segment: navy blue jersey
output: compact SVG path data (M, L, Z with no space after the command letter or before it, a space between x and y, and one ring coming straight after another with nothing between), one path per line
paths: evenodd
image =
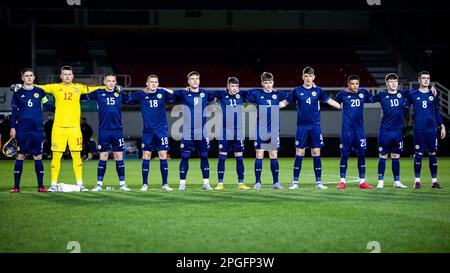
M413 105L414 115L414 128L415 132L434 132L438 129L436 128L443 123L439 111L439 97L434 97L430 91L423 93L417 89L413 89L410 93L407 98L407 105Z
M381 106L383 115L381 121L380 129L393 130L403 130L403 116L405 105L406 96L409 94L409 91L400 91L400 90L395 93L388 93L387 91L381 92L376 95L372 97L372 102L379 102Z
M127 99L127 95L118 92L112 91L108 91L104 89L99 89L95 91L86 95L85 95L87 99L92 100L96 100L98 106L99 128L101 130L107 130L120 129L122 128L121 109L123 103L126 103Z
M42 104L42 100L45 96L44 90L35 86L31 89L25 89L24 87L14 93L11 102L12 113L11 118L11 127L19 131L35 131L39 132L43 131Z
M268 133L274 132L278 134L280 129L279 110L279 103L284 100L286 100L288 96L288 92L284 92L276 90L274 90L271 92L266 92L262 89L252 89L248 91L248 95L247 100L256 104L257 108L257 132L260 132L259 127L260 125L266 127ZM276 124L272 124L271 120L272 118L272 111L276 111L274 114L278 115L278 120L276 120Z
M183 138L184 138L190 135L191 139L194 139L194 136L203 136L203 128L206 122L206 117L203 113L209 102L215 99L213 92L208 91L204 89L200 88L196 93L190 90L175 90L174 95L176 100L181 102L181 104L185 106L183 109ZM190 124L187 123L189 122L188 115L190 118ZM199 137L195 137L196 140Z
M303 86L298 86L293 89L289 95L288 100L289 103L297 104L297 126L316 125L320 125L320 102L326 102L330 99L325 92L319 87L315 87L307 89Z
M234 95L231 94L226 90L222 91L212 92L214 96L220 103L223 119L223 124L222 128L224 128L223 133L230 132L237 133L238 131L242 132L243 128L242 120L243 114L243 104L246 100L248 95L248 91L241 91ZM230 116L227 121L227 116Z
M163 89L158 88L155 92L149 92L147 93L143 90L141 90L131 94L128 103L138 103L140 106L144 125L143 131L144 133L159 132L167 132L168 128L168 123L167 121L165 107L166 101L173 101L173 95L167 92Z
M371 103L371 94L367 90L363 89L358 89L358 91L354 93L344 90L340 91L336 96L334 100L342 104L343 109L342 122L341 130L349 130L360 129L364 128L364 121L363 117L364 113L364 103Z

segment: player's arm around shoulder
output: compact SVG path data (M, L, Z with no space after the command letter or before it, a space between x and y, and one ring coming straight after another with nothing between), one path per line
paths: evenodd
M279 107L281 108L285 108L289 103L291 95L291 92L281 91L280 92L280 96L281 94L280 98Z
M46 85L35 84L33 85L41 89L46 93L48 93L53 94L57 88L58 84L54 83L50 84L44 84Z
M342 92L346 92L345 91L341 91L333 98L335 99L328 97L328 100L325 102L329 105L339 110L342 110ZM323 90L322 92L324 92Z
M172 89L161 87L160 88L162 89L166 92L173 95L174 94L174 90Z
M246 91L247 93L247 102L254 103L258 102L257 101L257 99L260 89L250 89Z
M81 94L87 94L91 93L100 89L105 89L106 87L104 85L100 86L89 86L82 84L78 83L74 84L81 90Z

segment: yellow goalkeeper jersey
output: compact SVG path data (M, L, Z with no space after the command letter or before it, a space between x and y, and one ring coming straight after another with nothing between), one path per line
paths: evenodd
M98 89L105 88L104 86L100 86L90 87L83 84L75 83L68 84L62 83L54 83L56 84L38 85L35 86L42 88L46 93L52 94L55 98L55 108L56 106L54 122L53 126L63 128L80 128L80 118L81 114L80 97L83 94L87 94L94 91Z

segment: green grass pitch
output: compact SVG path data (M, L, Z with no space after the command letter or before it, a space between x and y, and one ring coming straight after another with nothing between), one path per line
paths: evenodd
M369 252L368 243L374 241L380 243L380 252L450 252L450 159L439 158L439 177L444 189L434 190L430 188L430 179L427 159L423 162L421 191L413 190L413 161L409 157L401 160L402 182L410 188L402 190L392 188L392 174L389 161L387 167L384 190L359 190L356 183L349 183L347 190L339 191L335 188L339 171L339 160L335 158L323 159L323 181L330 182L328 190L315 190L311 158L306 158L303 163L300 190L294 191L287 189L292 179L293 159L280 159L280 181L286 188L281 191L274 191L271 187L271 175L269 161L265 159L263 167L263 189L259 192L252 191L238 192L237 187L234 159L228 159L225 177L225 189L221 191L203 192L198 159L191 159L186 192L178 192L178 159L169 160L169 184L174 188L174 192L161 192L159 162L152 159L150 174L150 188L148 192L140 193L141 175L141 162L137 160L126 160L126 178L132 192L119 192L117 175L113 161L109 161L103 187L115 186L116 192L58 193L36 193L34 165L31 160L26 162L22 179L22 191L19 195L8 193L13 184L13 161L0 161L0 252L69 252L66 245L71 241L78 241L82 252L289 252ZM90 189L96 184L96 161L87 161L83 165L85 185ZM369 184L377 185L377 158L367 159L367 179ZM59 183L73 183L72 161L63 161ZM246 185L254 186L253 160L248 158L245 162L246 170ZM217 159L210 159L212 187L217 183ZM353 157L349 162L349 179L354 181L357 174L356 161ZM49 186L50 170L50 161L45 161L45 185Z

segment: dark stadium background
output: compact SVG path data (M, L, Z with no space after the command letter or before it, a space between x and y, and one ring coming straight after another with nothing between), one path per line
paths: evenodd
M119 75L120 84L128 88L143 87L147 74L157 74L163 87L184 87L187 72L194 70L201 72L201 87L222 88L228 76L239 76L242 88L259 86L259 76L264 71L271 71L275 77L275 87L287 90L301 83L300 73L304 66L314 66L317 76L316 84L327 89L330 96L346 86L346 79L351 73L361 76L361 86L373 90L384 88L383 77L390 72L398 73L404 88L409 88L419 71L428 70L442 95L443 103L441 111L448 129L450 115L448 101L450 82L448 65L450 61L447 22L450 12L443 4L436 1L419 2L409 1L316 1L277 2L269 4L253 1L202 2L198 1L147 2L131 1L122 2L100 1L51 1L2 3L0 10L0 29L2 40L0 55L0 112L6 113L9 106L7 86L20 81L19 71L25 67L34 67L38 84L57 80L58 69L66 63L74 67L77 80L89 83L98 83L105 72L112 71ZM323 105L322 122L326 145L323 151L323 156L339 156L340 113ZM379 120L379 105L366 110L365 114L369 156L377 156L376 132ZM294 156L294 131L290 127L282 132L280 156ZM125 123L126 136L139 141L140 131L140 118L135 124ZM96 131L96 115L90 103L84 103L84 114ZM137 108L129 107L124 110L124 120L134 120ZM448 139L441 142L440 155L450 156L450 147ZM176 158L179 154L177 142L171 140L171 155ZM254 156L252 141L246 141L246 156ZM295 126L295 114L281 122ZM212 142L211 156L217 155L217 143ZM411 151L411 139L407 138L406 155ZM284 111L295 113L290 108Z

